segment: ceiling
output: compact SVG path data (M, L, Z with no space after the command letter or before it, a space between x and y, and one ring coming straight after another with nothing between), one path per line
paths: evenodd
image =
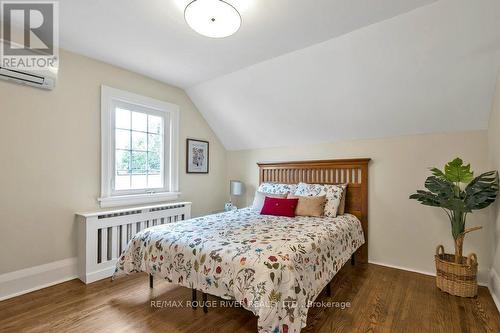
M228 150L233 150L330 142L426 133L437 133L487 128L497 74L500 67L500 0L441 0L434 3L395 17L354 31L318 44L279 56L199 84L187 89L188 94Z
M497 73L500 67L500 0L486 0L227 0L240 11L243 21L241 29L233 36L222 39L206 38L192 31L183 20L183 11L189 0L65 0L60 2L60 47L122 67L186 89L190 97L227 149L232 150L319 143L414 134L483 129L487 127Z
M307 46L339 36L354 30L395 16L435 1L431 0L234 0L225 0L239 9L243 21L241 29L233 36L222 39L212 39L199 35L191 30L184 21L183 13L185 6L192 0L60 0L60 47L135 71L162 81L185 88Z

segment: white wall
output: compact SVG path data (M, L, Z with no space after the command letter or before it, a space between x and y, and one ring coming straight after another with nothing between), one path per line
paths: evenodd
M325 143L428 133L438 133L486 129L493 96L496 70L500 65L500 0L441 0L434 3L354 31L345 35L256 64L189 88L188 94L228 150L265 148L280 146Z
M76 257L76 226L73 214L78 211L92 211L98 208L96 199L100 194L100 85L103 84L180 105L180 188L183 200L193 201L193 215L201 215L221 209L226 198L226 151L183 90L110 65L68 52L61 51L61 65L59 79L55 91L45 91L0 81L0 274L69 258ZM185 170L185 137L205 139L210 142L210 173L206 175L186 175Z
M500 200L499 199L491 211L493 228L491 235L491 250L493 258L492 268L490 274L490 288L494 297L498 307L500 308L500 225ZM496 86L496 95L493 104L493 108L491 114L488 131L488 143L490 160L492 169L500 170L500 72L499 74Z
M445 163L458 156L471 163L474 170L478 173L488 170L487 153L487 131L458 132L460 133L409 136L385 139L354 141L340 143L238 151L228 151L228 175L230 179L238 179L244 181L247 186L246 196L239 202L240 206L250 204L258 181L258 169L256 163L262 161L276 161L362 157L373 158L369 168L369 261L425 272L435 272L433 255L438 244L443 244L448 252L453 253L453 242L449 220L440 209L420 205L417 201L407 199L417 189L423 188L424 181L429 174L428 168L434 166L442 168ZM490 242L488 236L492 230L487 209L470 215L468 219L468 226L482 225L485 229L471 234L465 240L464 253L476 252L479 259L480 281L487 282L487 272L491 264Z

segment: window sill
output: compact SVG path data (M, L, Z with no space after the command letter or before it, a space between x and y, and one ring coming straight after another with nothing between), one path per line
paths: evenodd
M179 198L181 194L180 192L164 192L158 193L129 195L108 197L97 198L101 208L123 206L139 204L151 203L165 201L175 200Z

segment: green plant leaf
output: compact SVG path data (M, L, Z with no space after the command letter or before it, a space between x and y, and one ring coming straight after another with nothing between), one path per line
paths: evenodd
M438 207L442 208L446 211L451 223L453 237L456 239L465 230L465 226L467 214L473 211L487 207L496 200L499 190L499 176L497 171L486 172L475 178L474 177L469 165L463 165L462 159L456 158L445 166L444 172L436 168L431 168L432 176L428 177L425 182L425 188L428 190L418 190L417 193L411 195L410 199L418 200L423 205ZM457 183L469 183L462 191Z
M464 190L465 194L464 202L466 207L471 211L485 208L495 201L499 190L499 177L497 171L491 171L482 174L471 181Z
M421 204L429 206L440 207L440 203L439 198L438 196L430 192L421 190L418 190L416 194L413 194L408 198L418 200Z
M433 193L438 195L442 199L450 199L454 197L455 193L455 185L446 180L444 180L434 176L431 176L426 179L425 184L425 188L426 188Z
M451 210L449 211L453 211L456 213L465 213L472 212L466 206L464 202L461 198L452 198L443 203L442 207Z
M463 232L465 228L465 223L464 214L465 213L456 211L457 212L453 212L450 216L450 219L452 231L453 238L456 239Z
M445 165L444 172L446 179L452 182L469 183L473 178L473 173L470 168L470 164L464 166L462 159L456 157L454 160Z
M433 175L439 178L444 180L447 179L445 174L439 169L434 167L430 169Z
M416 194L411 195L409 199L415 199L424 205L444 208L450 210L461 211L465 211L466 209L464 202L460 197L456 197L457 188L454 184L447 180L441 179L435 176L431 176L426 179L425 187L430 191L418 190Z
M440 201L438 196L437 195L427 191L419 190L418 190L416 194L413 194L408 198L418 200L421 204L429 206L440 207Z

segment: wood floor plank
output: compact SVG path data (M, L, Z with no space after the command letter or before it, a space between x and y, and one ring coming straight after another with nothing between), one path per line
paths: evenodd
M211 332L229 333L236 332L241 333L256 332L257 318L248 311L237 307L221 307L221 300L209 295L209 301L214 301L220 306L209 309L209 314L204 314L201 308L194 310L184 306L192 299L190 290L157 280L153 291L149 288L147 274L137 274L113 281L105 280L88 285L75 280L0 302L0 332L89 332L93 333L140 332L198 333ZM348 302L351 307L314 307L309 310L308 324L302 332L410 332L465 333L500 332L500 315L487 289L480 286L478 298L458 298L437 290L434 277L369 264L352 266L346 265L331 282L332 293L329 298L324 291L316 301ZM152 302L159 302L163 306L152 306ZM185 305L181 307L173 306L175 302Z

